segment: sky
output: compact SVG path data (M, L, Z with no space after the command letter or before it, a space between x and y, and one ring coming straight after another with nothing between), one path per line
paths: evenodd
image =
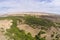
M0 0L0 14L2 14L10 12L44 12L53 13L60 14L60 0Z

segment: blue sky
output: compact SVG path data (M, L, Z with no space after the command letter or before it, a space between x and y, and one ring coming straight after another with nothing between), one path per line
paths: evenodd
M46 12L53 13L60 14L60 0L0 0L0 13L4 13L13 12Z

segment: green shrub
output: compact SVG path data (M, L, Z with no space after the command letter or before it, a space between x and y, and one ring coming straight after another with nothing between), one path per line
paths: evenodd
M25 16L25 23L31 26L31 25L36 26L40 26L38 25L42 26L47 27L55 26L53 22L47 19L39 18L35 16Z
M6 35L10 38L8 39L20 40L36 40L31 36L32 35L28 33L27 35L24 30L19 30L21 29L17 28L17 22L16 18L11 20L13 20L12 24L13 23L11 27L12 28L5 30L8 31L4 34Z

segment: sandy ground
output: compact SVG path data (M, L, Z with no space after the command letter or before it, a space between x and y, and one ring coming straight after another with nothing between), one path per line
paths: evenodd
M8 30L12 24L12 20L0 20L0 40L7 40L5 36L4 37L4 32L5 32L7 28ZM3 32L1 31L5 31Z
M2 34L4 33L0 32L0 40L7 40L7 38Z
M12 20L0 20L0 28L3 28L5 30L10 28L10 25L12 25L11 21L12 23Z
M56 35L59 34L60 34L60 30L56 30L58 29L54 27L51 27L51 29L47 31L46 32L46 33L41 35L41 37L46 37L46 40L52 40L54 38L55 38ZM53 38L51 36L53 33L54 31L54 37Z
M17 26L20 30L25 30L26 33L31 33L31 34L34 38L36 34L37 35L39 33L40 29L36 29L38 28L34 29L28 25L26 24L22 24Z
M54 38L56 38L54 37L58 34L60 34L60 30L56 30L58 29L54 27L51 27L51 29L44 32L47 32L45 34L41 34L41 37L46 37L46 40L52 40ZM26 33L31 33L31 34L33 37L39 33L40 29L36 29L38 28L34 29L26 24L21 24L17 26L20 30L25 30ZM54 31L55 33L53 38L51 38L52 33L53 34Z

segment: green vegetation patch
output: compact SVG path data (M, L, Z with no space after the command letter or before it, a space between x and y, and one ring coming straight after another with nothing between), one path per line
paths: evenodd
M45 36L44 38L40 38L42 37L39 35L44 34L46 33L43 31L41 31L35 36L36 40L45 40Z
M41 26L48 27L55 26L53 22L52 21L47 19L39 18L35 16L31 16L27 15L29 16L25 16L25 23L31 26L31 25L36 26Z
M13 20L12 24L13 23L10 29L7 29L5 35L8 36L9 39L7 40L13 40L11 39L16 40L46 40L44 38L40 38L40 36L38 35L34 37L32 37L30 33L26 34L24 30L19 30L21 29L17 28L17 18L15 17L7 17L8 19L12 19ZM20 19L19 18L19 20L20 20Z
M11 17L13 21L12 23L13 23L10 29L7 29L5 35L9 37L9 39L7 40L13 40L11 39L16 40L35 40L34 37L30 36L32 35L28 33L27 35L24 30L19 30L21 29L17 28L17 22L16 18L13 18Z

